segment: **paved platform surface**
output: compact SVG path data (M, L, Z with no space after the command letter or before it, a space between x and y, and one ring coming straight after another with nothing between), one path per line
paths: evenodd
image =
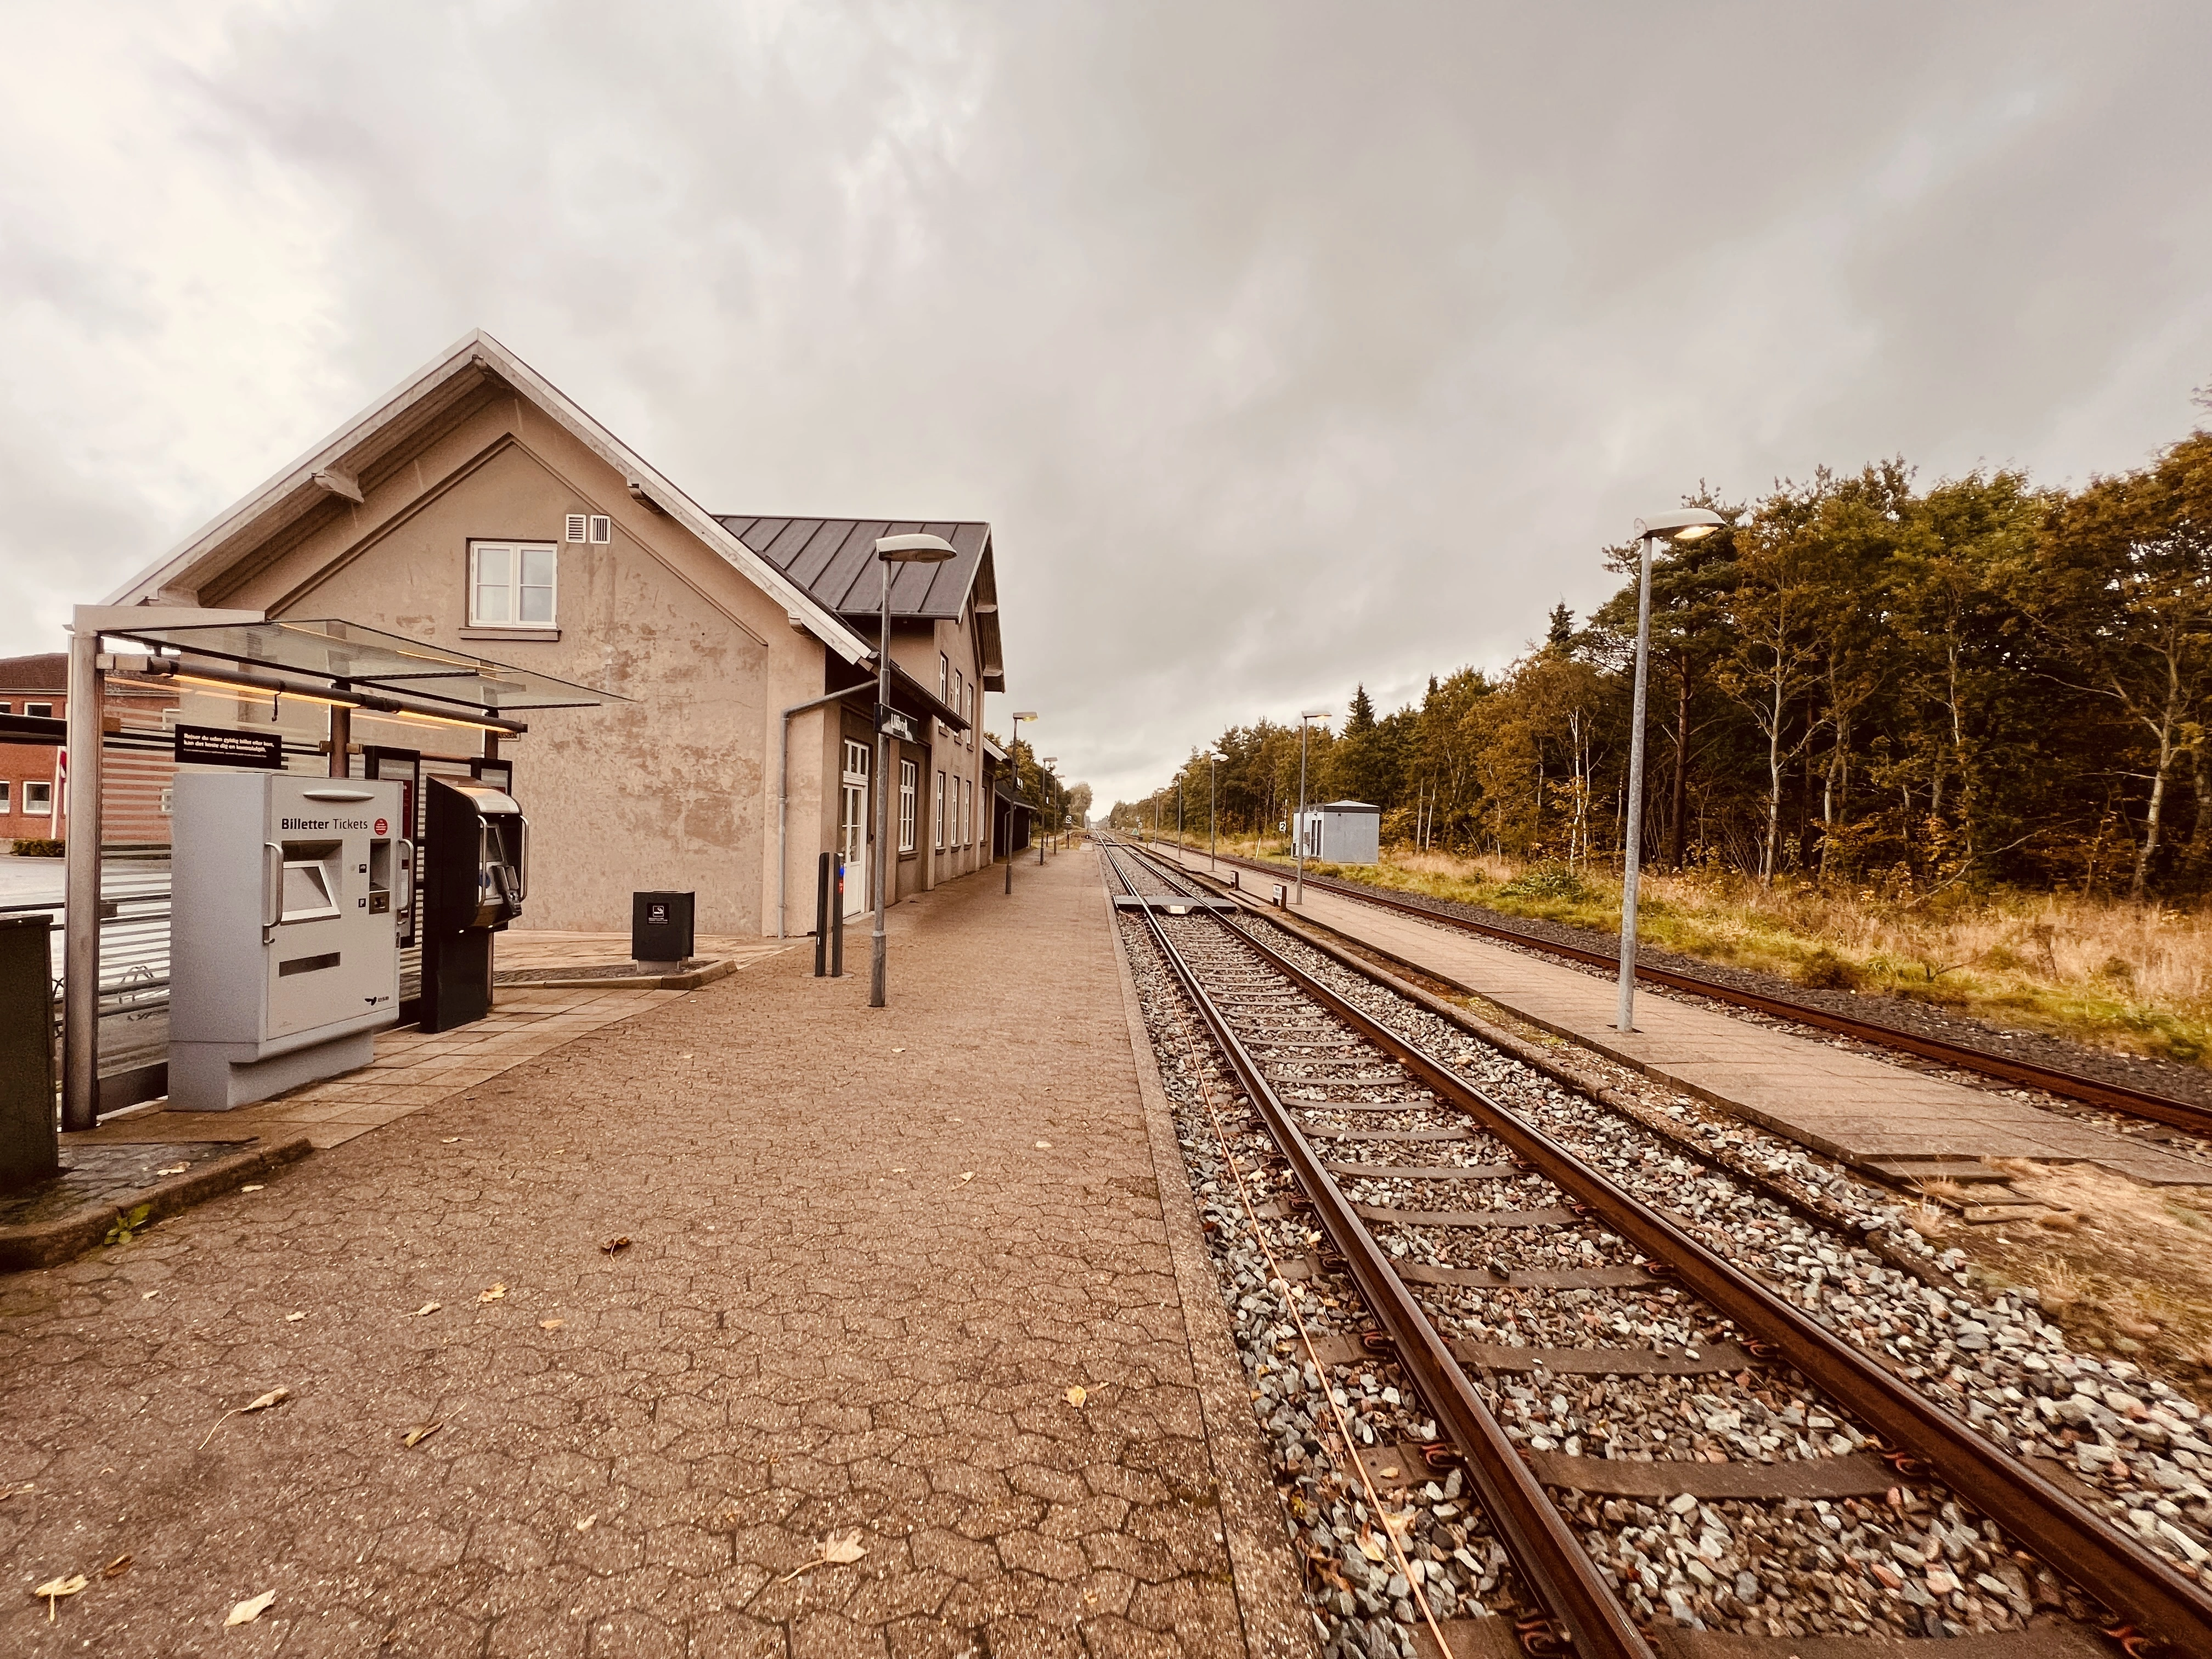
M1635 1033L1614 1030L1616 985L1582 969L1309 886L1292 914L1418 965L1545 1029L1573 1039L1682 1090L1834 1157L1854 1162L1996 1157L2091 1164L2152 1183L2200 1185L2212 1179L2212 1170L2199 1161L2074 1118L1703 1006L1638 991ZM1205 856L1194 853L1186 866L1204 873Z
M172 1111L159 1099L137 1110L104 1119L97 1129L63 1136L64 1161L71 1146L87 1142L238 1141L305 1133L318 1150L327 1149L448 1099L578 1038L685 994L657 990L558 989L523 986L495 988L493 1011L486 1018L446 1032L428 1035L412 1027L379 1033L370 1066L276 1098L221 1113Z
M1194 1340L1175 1259L1197 1247L1187 1194L1164 1210L1097 860L1080 853L1018 870L1013 900L987 870L893 912L890 1009L866 1010L865 975L817 982L803 950L581 1035L114 1250L0 1281L0 1545L16 1589L0 1598L0 1651L314 1656L1226 1654L1295 1650L1258 1636L1299 1627L1254 1603L1242 1551L1270 1547L1220 1496L1250 1412L1208 1413L1196 1363L1237 1364ZM76 1571L91 1578L51 1624L31 1585ZM866 1548L853 1564L806 1567L833 1534ZM222 1628L234 1603L274 1592L258 1622ZM1296 1584L1279 1524L1267 1569ZM291 1395L270 1410L224 1417L277 1387Z

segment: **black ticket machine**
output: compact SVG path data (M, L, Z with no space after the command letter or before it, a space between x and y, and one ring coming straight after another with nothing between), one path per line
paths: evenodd
M442 1031L482 1018L489 1012L492 1000L492 935L520 915L527 880L528 824L513 797L486 781L434 776L427 780L425 847L418 858L417 883L423 913L420 1030Z

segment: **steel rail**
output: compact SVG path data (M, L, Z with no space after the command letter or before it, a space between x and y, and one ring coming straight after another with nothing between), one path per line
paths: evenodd
M1997 1447L1590 1166L1563 1145L1462 1079L1450 1066L1384 1024L1245 929L1237 930L1256 954L1352 1028L1474 1118L1480 1125L1685 1287L1756 1339L1898 1450L1919 1458L1953 1491L1997 1522L2090 1597L2188 1654L2212 1654L2212 1595L2020 1460Z
M1635 971L1641 981L1826 1030L2101 1108L2212 1136L2212 1109L2124 1085L2087 1077L2028 1060L1832 1012L1820 1006L1639 962ZM1486 922L1358 884L1308 874L1307 882L1332 894L1591 965L1617 969L1618 955L1554 940L1504 925ZM1274 866L1239 856L1220 854L1221 860L1262 873L1283 873Z
M1150 902L1109 854L1109 863L1129 895L1148 901L1141 913L1156 945L1220 1048L1311 1202L1320 1224L1343 1258L1363 1300L1392 1344L1401 1363L1462 1454L1474 1489L1522 1580L1567 1633L1577 1659L1656 1659L1653 1650L1548 1498L1429 1319L1327 1171L1259 1065L1230 1025L1168 934Z

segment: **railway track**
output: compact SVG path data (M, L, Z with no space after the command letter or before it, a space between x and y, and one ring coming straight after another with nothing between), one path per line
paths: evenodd
M1307 1559L1346 1618L1378 1601L1449 1652L1492 1650L1501 1620L1451 1619L1480 1589L1478 1542L1509 1567L1484 1595L1516 1613L1522 1647L1607 1659L1706 1653L1843 1656L1883 1651L1874 1638L1979 1633L1974 1652L2033 1658L2097 1651L2100 1631L2130 1653L2212 1654L2212 1599L2187 1571L1931 1400L1911 1379L1838 1334L1616 1170L1629 1156L1589 1157L1572 1105L1558 1123L1504 1105L1466 1079L1466 1060L1416 1040L1277 935L1223 911L1188 877L1109 842L1101 856L1176 1005L1183 1081L1195 1089L1218 1150L1211 1201L1251 1231L1282 1310L1255 1397L1285 1413L1302 1376L1355 1478L1328 1530L1347 1547L1337 1564ZM1884 1282L1879 1261L1841 1235L1817 1245L1844 1283ZM1747 1198L1736 1205L1748 1236L1780 1225ZM1696 1633L1717 1623L1735 1645ZM1598 1141L1632 1155L1632 1137Z
M2212 1109L2106 1079L2093 1078L1880 1022L1856 1018L1814 1004L1747 989L1698 974L1638 963L1638 981L1793 1021L2099 1108L2166 1124L2200 1135L2212 1136ZM1337 896L1609 971L1618 967L1616 954L1554 940L1525 930L1469 916L1444 901L1395 893L1309 872L1305 883ZM1290 872L1273 863L1218 854L1221 863L1285 879Z

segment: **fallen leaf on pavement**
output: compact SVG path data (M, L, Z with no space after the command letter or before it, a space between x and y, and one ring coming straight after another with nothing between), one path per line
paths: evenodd
M32 1592L34 1596L47 1600L49 1603L49 1623L54 1622L56 1605L59 1598L76 1595L85 1589L89 1582L83 1575L78 1574L54 1578L36 1587Z
M890 1049L891 1054L902 1054L906 1049L902 1047L895 1047Z
M848 1536L841 1537L833 1532L817 1544L817 1555L776 1582L786 1583L816 1567L826 1565L848 1565L856 1562L867 1553L866 1547L860 1543L860 1533L856 1530Z
M590 1530L595 1523L597 1517L593 1515L583 1518L574 1522L574 1529L580 1533Z
M239 1190L242 1193L248 1193L258 1192L264 1189L264 1183L254 1183L242 1186Z
M1036 1149L1048 1150L1052 1148L1052 1143L1047 1140L1039 1140L1035 1143Z
M975 1172L971 1170L963 1173L960 1178L963 1182L971 1182L975 1176Z
M174 1165L160 1168L155 1172L159 1176L165 1176L179 1175L186 1172L189 1168L189 1164L179 1164Z
M414 1447L436 1432L444 1426L442 1422L434 1420L416 1425L406 1431L404 1437L404 1444L410 1448Z
M478 1298L481 1304L505 1299L507 1294L507 1288L502 1282L489 1288L481 1292Z
M602 1242L599 1247L603 1253L611 1255L631 1246L633 1241L628 1235L620 1235Z
M457 1144L462 1137L448 1137L442 1139L441 1144Z
M439 1302L432 1301L426 1304L416 1310L412 1316L423 1316L440 1310L443 1305Z
M892 1173L904 1173L908 1172L907 1169L902 1166L893 1168Z
M1084 1406L1088 1397L1088 1391L1080 1385L1072 1386L1066 1390L1066 1396L1070 1404L1079 1408Z
M142 1300L149 1300L158 1297L162 1292L158 1289L142 1293Z
M550 1331L562 1329L565 1324L565 1319L559 1317L543 1319L539 1322L541 1328Z
M1386 1553L1384 1546L1370 1534L1365 1534L1359 1538L1358 1546L1363 1554L1370 1561L1380 1562L1384 1559Z
M225 1621L226 1628L253 1622L274 1603L276 1592L270 1591L235 1604Z
M101 1577L112 1579L121 1576L129 1570L133 1561L132 1555L126 1553L109 1562L101 1570Z
M286 1322L296 1322L303 1320L308 1316L305 1311L297 1311L286 1315L285 1319Z
M286 1387L280 1386L269 1391L246 1405L224 1413L209 1431L202 1444L203 1450L215 1433L230 1416L258 1412L276 1407L290 1397L290 1390Z

